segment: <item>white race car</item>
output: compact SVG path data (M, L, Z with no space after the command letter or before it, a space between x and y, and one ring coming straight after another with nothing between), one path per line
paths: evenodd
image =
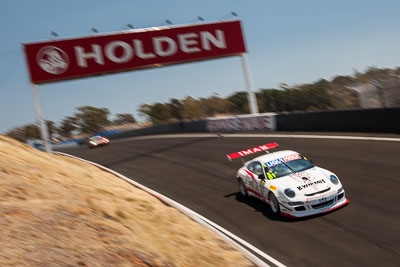
M331 211L340 207L348 203L343 187L337 176L333 173L325 169L315 166L312 161L297 152L289 150L280 151L269 153L268 149L279 147L277 143L270 143L268 144L227 155L228 159L240 158L244 156L264 151L268 154L257 157L252 160L245 162L242 159L244 166L239 169L236 175L239 183L240 194L245 197L252 196L257 198L269 204L273 213L288 217L297 218Z
M90 137L88 140L88 144L89 148L92 148L107 145L110 143L110 140L102 136L97 135L97 136Z

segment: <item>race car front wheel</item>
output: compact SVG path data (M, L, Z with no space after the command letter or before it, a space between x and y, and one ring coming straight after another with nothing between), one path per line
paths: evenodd
M245 184L242 179L239 178L238 180L239 184L240 195L243 197L247 197L248 196L248 192Z
M271 209L274 214L280 214L280 209L279 204L277 199L273 193L270 193L269 196L270 205Z

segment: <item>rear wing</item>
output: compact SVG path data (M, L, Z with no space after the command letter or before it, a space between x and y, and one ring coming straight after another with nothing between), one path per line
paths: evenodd
M255 153L259 152L264 151L268 153L268 149L279 147L280 146L276 143L275 142L271 143L248 149L243 151L237 152L230 154L227 155L228 160L230 160L231 161L233 159L245 156Z

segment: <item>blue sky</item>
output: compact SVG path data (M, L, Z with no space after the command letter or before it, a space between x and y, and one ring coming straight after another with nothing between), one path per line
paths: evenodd
M356 70L363 71L369 66L394 68L400 65L400 1L396 0L290 0L273 1L267 0L205 0L201 1L177 0L71 0L67 1L45 0L0 0L0 88L0 129L1 133L16 126L34 122L35 118L32 96L21 46L21 42L46 40L52 38L51 31L57 32L60 38L92 34L90 29L94 27L102 33L128 29L127 22L138 28L164 25L167 18L175 24L194 23L199 15L207 21L215 21L235 18L229 14L234 10L242 21L249 55L249 61L255 89L277 87L281 82L291 85L314 81L320 78L330 79L337 75L351 75ZM144 70L49 84L39 86L41 103L45 119L56 121L73 114L76 107L86 105L108 108L112 113L132 113L137 117L138 106L143 103L166 102L171 98L182 98L188 95L195 97L206 97L216 93L225 97L237 91L246 90L240 58L233 57L209 61Z

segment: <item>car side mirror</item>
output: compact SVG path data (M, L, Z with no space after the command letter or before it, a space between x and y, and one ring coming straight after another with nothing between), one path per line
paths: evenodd
M262 180L265 180L266 178L264 174L260 174L259 176L258 174L258 178Z

